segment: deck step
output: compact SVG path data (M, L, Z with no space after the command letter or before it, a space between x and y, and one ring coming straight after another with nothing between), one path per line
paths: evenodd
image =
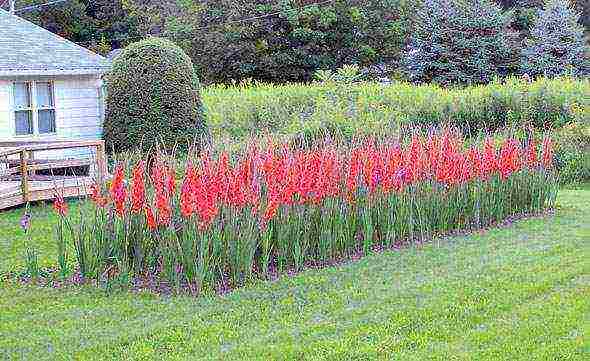
M60 179L52 181L29 181L29 191L27 199L23 196L20 182L16 181L0 181L0 210L10 208L30 202L49 200L53 200L57 194L66 198L88 196L91 192L90 188L95 181L90 177L82 177L80 178L74 178Z

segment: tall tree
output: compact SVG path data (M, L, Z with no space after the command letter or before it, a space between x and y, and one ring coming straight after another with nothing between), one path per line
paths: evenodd
M408 75L412 80L420 82L434 82L445 85L460 83L464 84L485 83L491 81L494 76L504 76L517 67L517 56L516 45L509 27L511 20L510 14L505 14L499 6L487 0L425 0L418 13L411 34L405 62Z
M520 27L523 30L529 30L529 29L536 17L537 10L543 8L545 1L543 0L496 0L496 2L503 6L504 9L515 10L515 19L516 25ZM584 25L586 32L590 32L590 0L572 0L572 4L576 10L580 13L579 23Z
M102 53L106 53L112 48L118 48L130 42L130 38L136 37L140 34L137 29L137 22L124 7L124 0L70 0L64 2L17 12L18 15L74 42ZM45 0L17 0L17 10L29 7L49 3Z
M587 75L590 69L588 57L589 51L583 28L578 22L579 16L567 0L549 0L544 9L540 11L532 29L530 38L522 51L521 72L531 75L543 75L552 77L568 73L575 75Z
M204 81L224 82L249 78L280 82L310 80L317 69L336 68L344 64L353 63L364 65L396 61L405 40L405 31L407 27L409 7L405 0L195 0L170 2L164 5L153 0L132 0L136 13L142 13L142 26L154 34L161 34L180 44L190 54ZM174 14L174 16L162 16L158 14Z
M587 33L590 34L590 1L588 0L575 0L574 3L576 7L580 14L580 23L583 24Z

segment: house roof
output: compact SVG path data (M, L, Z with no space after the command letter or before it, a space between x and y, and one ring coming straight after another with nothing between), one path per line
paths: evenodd
M99 74L107 70L110 66L109 60L34 24L0 9L0 76L26 75Z

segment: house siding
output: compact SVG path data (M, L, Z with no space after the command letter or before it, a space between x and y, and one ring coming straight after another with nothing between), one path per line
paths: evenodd
M6 139L10 137L10 106L10 82L0 80L0 139Z
M100 88L101 87L100 80L96 78L81 78L70 79L55 81L56 115L57 138L92 139L100 139L102 136L102 122Z
M101 79L97 76L65 76L63 77L21 77L5 81L0 80L0 140L12 141L19 140L25 141L30 140L87 140L102 139L103 107L101 93ZM56 133L51 135L42 135L27 137L14 137L14 118L11 99L12 95L11 90L13 80L24 81L52 81L54 86ZM39 157L45 158L80 157L89 155L87 150L68 150L38 153Z

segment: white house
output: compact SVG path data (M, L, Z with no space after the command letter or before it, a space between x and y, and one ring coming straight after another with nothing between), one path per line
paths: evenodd
M111 64L107 59L27 21L0 9L0 142L65 140L72 139L99 139L102 135L102 123L104 112L102 84L101 77Z

